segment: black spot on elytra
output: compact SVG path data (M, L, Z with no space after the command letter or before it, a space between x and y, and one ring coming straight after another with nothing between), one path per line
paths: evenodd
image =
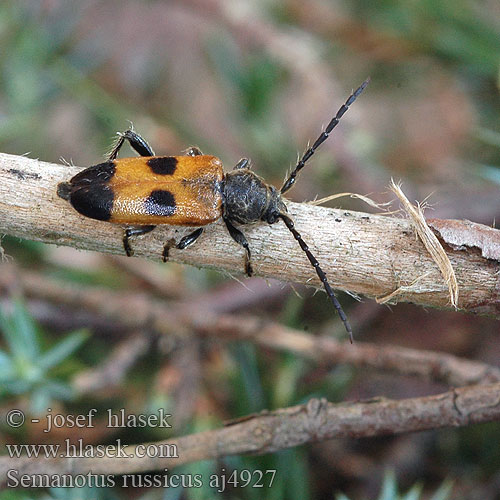
M176 208L176 204L174 195L170 191L164 190L153 190L150 195L145 201L145 209L146 213L150 215L165 216L172 216L175 212Z
M72 192L70 197L70 201L73 207L80 213L90 218L105 221L111 219L114 198L114 194L108 185L96 184L80 188Z
M150 167L153 173L160 175L173 175L176 170L178 161L176 157L153 157L147 161L148 166Z
M66 195L69 190L69 200L73 207L81 214L94 219L106 221L111 218L114 198L114 194L108 183L115 174L116 168L115 163L111 161L103 163L87 168L72 178L69 183L69 186L65 186L58 190L59 195Z
M96 183L107 184L115 174L116 166L114 161L110 161L95 165L87 168L73 177L69 182L74 189L85 186L91 183Z

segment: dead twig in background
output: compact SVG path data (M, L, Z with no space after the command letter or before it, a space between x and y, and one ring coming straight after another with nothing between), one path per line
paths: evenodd
M288 206L298 228L316 255L334 287L370 297L386 296L401 288L406 291L392 298L392 302L408 301L427 306L450 307L448 287L435 263L423 245L415 236L410 222L406 220L350 211L338 210L289 202ZM46 163L24 157L0 154L0 232L24 238L110 253L123 254L122 227L81 217L68 203L56 196L58 182L66 181L81 169L73 167ZM321 286L302 251L282 224L258 224L245 229L253 254L256 275L317 286ZM462 310L500 316L499 261L485 258L469 248L458 246L447 249L447 255L455 272L460 295L458 306ZM234 273L243 273L243 254L219 221L209 227L197 243L188 249L171 252L171 260L194 265L210 267ZM136 256L160 260L164 243L171 237L179 238L183 233L179 228L162 226L146 236L133 240ZM500 231L494 230L487 234L490 246L500 246ZM479 224L468 230L477 233ZM468 241L475 235L468 234Z
M90 369L79 373L73 381L73 386L79 395L92 393L103 388L107 388L119 385L125 377L128 372L138 359L146 354L151 344L152 336L145 334L138 333L129 338L125 339L116 346L106 360L99 365L97 369Z
M141 445L142 455L146 444L125 446L123 450L128 456L115 456L111 447L106 457L76 458L62 458L53 459L26 457L16 458L0 456L0 478L6 478L8 470L16 470L16 476L40 474L84 474L90 471L94 474L123 474L166 469L202 460L234 455L271 453L299 445L342 437L371 437L447 427L457 427L500 419L500 383L488 385L479 385L456 389L438 395L397 400L379 399L353 403L332 404L323 399L312 399L306 404L254 415L245 420L221 428L153 443L157 450L163 450L169 445L170 456L156 457L144 456L134 453Z
M316 337L284 326L270 320L247 315L218 314L215 308L192 308L192 303L165 303L147 294L133 294L94 287L85 287L62 284L33 273L17 272L18 284L28 298L43 299L53 302L59 306L63 304L75 310L82 309L106 319L115 326L139 331L152 329L171 338L185 340L196 334L209 338L229 340L247 340L267 348L289 351L322 364L331 365L339 363L348 363L356 366L435 380L454 386L500 381L500 370L484 363L462 359L448 354L391 346L380 346L368 343L357 342L353 345L337 341L329 337ZM0 288L8 288L9 276L5 272L0 278Z

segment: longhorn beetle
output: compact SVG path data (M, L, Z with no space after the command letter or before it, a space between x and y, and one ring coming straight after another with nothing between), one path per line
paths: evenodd
M198 228L176 243L167 242L163 250L163 260L167 261L170 248L184 249L195 242L203 232L203 227L222 217L231 236L245 251L245 271L248 276L252 276L251 252L245 236L234 224L242 225L262 221L273 224L281 219L297 241L311 263L345 326L352 343L352 330L346 316L317 260L294 226L294 222L287 214L287 209L283 196L293 185L299 172L329 135L347 110L369 83L367 79L347 100L312 145L305 152L279 191L250 170L249 160L243 157L230 172L224 173L221 161L213 156L203 155L197 147L190 147L184 156L156 156L145 140L131 129L120 134L106 162L88 168L76 175L70 181L58 184L58 195L69 202L82 215L95 219L129 226L124 230L123 244L127 257L133 254L130 242L131 237L146 234L160 224L194 227ZM118 154L126 139L141 157L117 159Z

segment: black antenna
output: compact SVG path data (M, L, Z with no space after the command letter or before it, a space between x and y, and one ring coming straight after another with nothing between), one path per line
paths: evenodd
M347 100L340 108L335 116L326 127L314 143L304 154L281 188L281 194L283 194L291 188L295 182L298 173L319 147L329 136L329 135L339 122L341 118L357 98L363 91L371 80L368 78L351 95Z
M351 343L353 343L353 333L349 322L327 279L326 275L320 266L318 261L312 253L307 245L302 238L299 232L295 229L293 220L281 212L279 216L282 219L287 227L293 235L295 239L305 253L311 264L315 268L316 272L324 287L327 294L338 313L340 318L343 322Z

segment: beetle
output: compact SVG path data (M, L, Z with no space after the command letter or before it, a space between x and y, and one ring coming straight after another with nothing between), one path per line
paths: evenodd
M279 190L268 184L250 169L249 159L241 158L232 171L224 173L221 161L215 156L203 155L197 147L189 148L184 156L156 156L146 141L131 129L118 134L118 138L106 161L85 169L66 182L58 184L58 195L69 202L81 214L90 218L127 226L124 232L123 245L127 256L133 255L130 238L151 232L157 225L164 224L198 228L175 243L167 242L163 250L163 260L167 262L170 248L184 249L195 242L201 235L204 227L222 217L230 235L245 251L245 271L248 276L252 276L251 251L244 233L235 226L263 221L272 224L282 220L306 255L322 283L328 296L343 322L352 343L352 329L318 261L302 238L289 215L283 196L295 183L297 175L336 126L344 114L369 83L369 78L353 92L314 142L305 152ZM118 153L126 140L141 157L117 159Z

